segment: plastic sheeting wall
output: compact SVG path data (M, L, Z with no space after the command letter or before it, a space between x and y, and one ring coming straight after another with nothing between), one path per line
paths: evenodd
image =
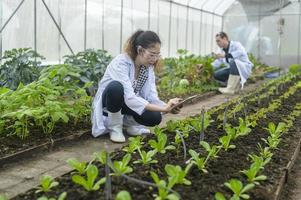
M217 48L214 39L214 35L221 30L222 22L222 16L216 15L193 8L187 8L187 6L163 0L116 0L112 1L108 0L44 0L54 18L74 53L90 48L104 49L109 51L113 55L119 54L122 50L123 45L129 36L137 29L149 29L155 31L160 35L162 42L162 56L175 56L177 49L186 49L196 54L207 54ZM1 40L0 47L0 53L13 48L30 47L37 50L41 54L45 56L48 62L56 62L61 61L64 55L72 54L70 49L50 16L42 0L25 0L19 9L9 22L0 35ZM22 0L0 0L0 26L1 28L15 10Z
M301 63L301 21L301 3L293 0L290 4L274 13L260 13L262 8L258 3L258 13L245 13L242 7L239 3L235 3L224 16L224 30L229 33L231 39L240 41L246 48L248 52L251 52L263 62L269 65L274 66L286 67L296 63ZM273 3L282 3L277 1L276 1Z

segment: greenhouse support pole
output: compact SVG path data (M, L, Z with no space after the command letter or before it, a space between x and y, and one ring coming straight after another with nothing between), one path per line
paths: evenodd
M224 0L220 0L213 10L213 14L214 13L212 16L212 30L211 28L212 35L211 33L212 37L215 35L214 32L214 27L215 19L215 15L214 15L217 9L218 9ZM214 41L215 43L214 38L212 38L211 47L211 52L213 51Z
M19 9L24 2L26 0L22 0L14 11L4 24L0 30L0 33L2 33L2 32L6 26L9 22Z
M58 35L58 49L59 59L59 63L61 63L62 50L61 43L61 36L59 32ZM58 5L58 22L60 29L62 26L62 22L60 9L62 5L62 0L59 0Z
M102 0L102 48L104 51L104 32L105 34L104 27L105 27L104 24L105 8L105 0Z
M201 22L202 22L203 18L203 14L205 11L203 9L207 3L209 1L207 0L201 5ZM204 31L205 35L204 33L205 37L204 44L205 48L204 49L206 54L206 34ZM203 35L201 30L200 35L200 39L201 37L200 43L200 47L202 44L201 39L202 41L202 35ZM202 23L201 23L201 29L203 25ZM205 30L206 27L206 23L204 28Z
M169 9L170 9L169 16L169 30L168 37L169 37L168 40L169 38L168 45L168 56L170 56L171 41L171 26L172 12L172 3L170 0L170 4Z
M49 8L45 2L44 0L41 0L45 7L48 13L52 19L55 24L55 25L63 38L67 45L71 53L74 55L74 53L71 47L65 37L61 30L61 29L53 16Z
M176 53L179 48L179 36L178 35L180 31L179 28L179 6L177 6L177 14L176 29L177 29L176 34L176 39L177 37L176 44Z
M38 52L37 51L37 0L34 0L34 51ZM36 61L36 58L35 59Z
M300 48L301 42L300 44L301 34L301 23L300 25L301 21L301 0L297 1L299 2L299 23L298 38L298 64L301 64L300 61L301 63L300 52L301 54L300 50Z
M122 51L122 41L123 27L123 5L124 1L122 0L121 1L121 10L120 25L120 54Z
M160 5L158 4L160 4L158 0L157 4L158 2L157 7L157 33L160 34L159 31L160 33L160 23L159 25L160 19L159 20L160 14Z
M202 15L203 15L201 10L200 15L200 33L199 38L200 36L199 45L199 53L201 56L201 52L202 48L201 46L202 36Z
M189 18L189 5L191 0L188 0L186 7L186 27L185 31L186 29L185 36L185 49L188 50L187 47L188 49L188 32Z
M149 31L150 28L150 20L151 6L151 0L148 0L148 27L147 25Z
M87 0L85 0L84 9L84 50L86 50L87 46Z

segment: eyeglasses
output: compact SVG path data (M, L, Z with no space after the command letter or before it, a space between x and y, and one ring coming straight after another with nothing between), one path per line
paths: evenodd
M161 54L159 53L152 52L146 49L145 50L149 56L150 58L155 59L159 59L161 56Z

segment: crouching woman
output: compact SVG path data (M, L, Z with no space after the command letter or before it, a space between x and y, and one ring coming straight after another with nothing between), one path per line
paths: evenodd
M162 117L160 112L169 112L174 104L176 104L181 100L178 98L174 98L165 103L158 98L155 82L155 78L154 69L160 66L159 65L161 42L157 34L151 31L146 31L138 30L129 38L124 48L124 53L115 57L107 67L103 76L98 85L98 90L93 101L92 124L92 135L95 137L108 133L110 134L110 139L114 142L125 142L125 137L123 133L123 125L128 135L139 135L151 132L144 126L154 126L160 124Z

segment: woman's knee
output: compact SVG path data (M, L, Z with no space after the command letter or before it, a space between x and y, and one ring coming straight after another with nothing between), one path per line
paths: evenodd
M106 90L111 91L109 92L116 94L116 93L118 94L122 94L123 96L124 90L123 85L118 81L112 81L107 85Z
M137 122L143 125L148 126L155 126L160 124L162 120L162 116L160 112L150 111L145 111L139 118L141 119L139 120L140 119L135 119Z

